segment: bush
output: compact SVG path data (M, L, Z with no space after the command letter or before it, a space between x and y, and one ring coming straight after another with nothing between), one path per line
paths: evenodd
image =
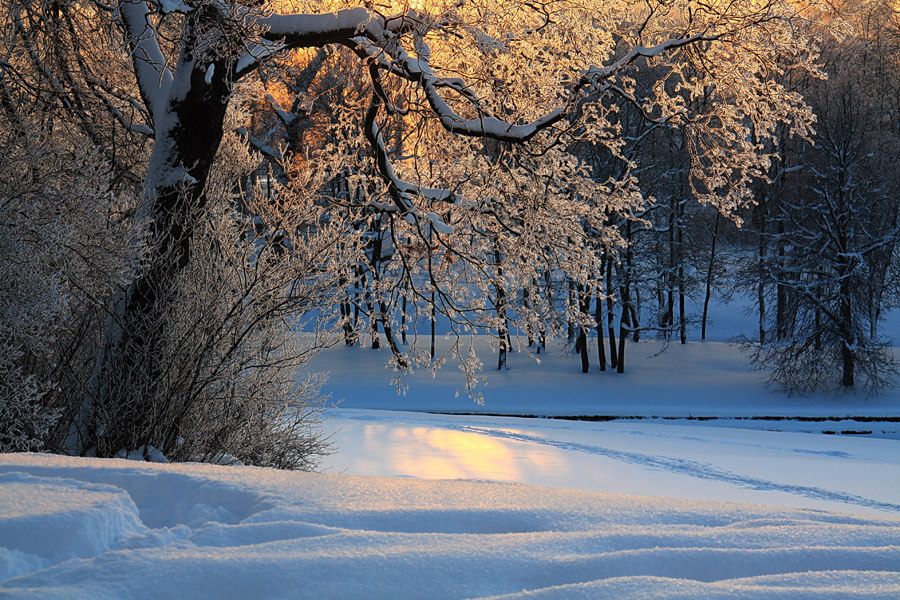
M346 232L340 225L318 221L314 194L294 197L289 208L273 203L253 189L237 190L234 183L246 179L257 164L246 145L232 136L221 147L214 176L207 186L207 206L192 237L191 260L167 289L155 290L157 321L145 324L140 347L114 353L129 362L105 361L110 386L92 408L89 446L97 456L114 456L152 446L174 461L229 462L292 469L312 469L329 447L317 428L328 400L319 394L322 378L305 375L302 368L313 351L335 341L334 332L317 321L306 325L305 316L336 305L341 288L335 265L345 262Z

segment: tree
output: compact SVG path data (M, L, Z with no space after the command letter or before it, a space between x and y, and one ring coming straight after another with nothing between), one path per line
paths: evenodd
M885 117L896 94L897 47L892 48L887 31L893 10L878 1L861 7L854 5L844 12L857 26L858 33L824 52L829 73L828 81L805 81L804 92L819 118L812 144L782 145L785 158L771 198L759 209L765 209L765 221L761 222L761 296L764 285L774 292L774 326L765 327L761 318L760 334L751 344L754 362L770 371L773 380L787 389L805 391L836 384L849 389L860 383L873 392L889 384L898 371L896 361L877 331L886 290L891 289L891 273L898 233L897 183L894 171L900 145L898 133Z
M114 298L88 393L74 420L66 446L69 452L111 454L119 444L162 444L183 438L179 421L161 439L151 407L130 395L135 388L157 398L168 379L167 351L179 337L172 319L189 274L203 268L206 220L220 213L226 194L212 193L216 158L227 130L229 110L241 87L284 67L278 60L297 48L344 47L360 60L368 74L366 103L352 122L360 133L309 151L313 173L302 192L311 198L345 162L357 163L348 175L357 184L374 171L380 179L353 186L368 191L364 202L381 212L395 248L391 261L405 261L410 284L413 264L430 264L437 251L454 260L453 273L425 275L450 315L463 311L479 322L497 325L506 318L489 303L493 291L528 289L532 314L541 314L538 264L561 270L580 286L599 273L600 261L584 230L604 230L611 214L630 214L644 203L626 155L616 114L621 105L632 105L649 123L682 125L689 133L690 184L694 197L729 211L751 200L748 184L765 173L770 157L762 144L784 123L799 135L807 135L812 117L801 98L770 79L770 73L786 66L816 73L814 44L798 25L807 9L779 0L749 3L639 2L439 2L418 10L398 8L387 14L363 6L316 14L247 2L119 0L116 4L78 0L68 3L38 1L7 5L19 52L12 55L54 91L54 102L112 155L120 137L150 136L154 143L142 177L143 191L133 222L145 248L140 267ZM580 138L600 142L623 168L621 177L597 181L571 149ZM416 148L410 161L400 161L384 141L389 121L408 118L406 148ZM117 129L110 141L91 121L103 108ZM636 73L651 70L654 82L641 97L635 94ZM414 239L421 240L425 259L408 262ZM488 268L499 249L503 269ZM299 210L310 210L316 203L301 202ZM506 313L513 295L504 293Z

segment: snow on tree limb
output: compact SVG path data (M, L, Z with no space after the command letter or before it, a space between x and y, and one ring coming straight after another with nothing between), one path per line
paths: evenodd
M236 131L239 135L246 139L253 148L272 159L277 163L284 163L284 156L282 152L254 136L244 127L239 127Z
M317 14L275 14L257 19L257 24L263 28L262 38L272 41L283 41L287 47L295 48L344 43L364 31L368 31L376 37L381 38L384 30L369 10L361 7L331 13Z
M166 108L166 97L173 80L172 74L166 65L166 61L157 41L157 33L150 21L147 3L143 0L122 0L119 4L119 13L128 31L128 41L131 47L134 70L142 97L155 123L157 116Z

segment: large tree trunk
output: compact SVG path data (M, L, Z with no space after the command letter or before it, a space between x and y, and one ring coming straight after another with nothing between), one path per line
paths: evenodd
M207 77L207 71L196 67L193 58L185 51L174 76L182 94L169 96L167 109L155 123L155 142L148 169L145 195L136 220L146 243L144 260L134 279L114 300L88 395L66 442L68 452L80 454L91 451L99 456L113 456L119 449L133 450L144 444L162 445L159 428L164 426L168 429L179 424L157 422L153 402L172 402L171 391L162 389L166 366L162 360L173 293L180 275L189 263L195 230L206 203L205 186L216 153L221 142L226 108L230 91L225 79L226 64L218 64L219 76Z

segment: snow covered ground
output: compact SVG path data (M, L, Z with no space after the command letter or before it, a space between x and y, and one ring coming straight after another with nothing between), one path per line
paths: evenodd
M579 360L555 346L537 364L522 352L512 355L508 372L485 370L484 405L456 393L465 379L451 363L434 376L422 370L405 379L410 391L398 396L382 350L336 347L317 357L311 368L332 372L327 390L339 404L326 424L337 451L324 462L325 474L288 473L256 468L157 464L30 455L0 455L0 598L337 598L754 598L900 598L900 394L895 391L873 399L857 394L789 396L770 390L720 331L710 342L671 347L661 356L658 342L629 345L628 373L581 373ZM603 417L595 421L511 417L521 415ZM493 359L487 342L478 348L488 368Z
M750 502L778 506L900 516L900 442L892 440L775 432L679 424L613 421L601 423L497 417L435 415L350 409L337 411L328 424L339 452L325 459L330 472L380 476L517 482L551 487L698 500Z
M324 351L312 361L312 368L331 374L325 388L343 408L508 415L634 417L646 420L716 420L718 425L785 430L844 432L850 430L865 431L880 437L899 437L900 424L890 422L900 416L900 391L895 389L871 398L863 394L822 393L790 396L769 388L762 373L749 370L746 356L735 346L722 342L670 344L666 350L661 343L650 341L627 345L627 366L625 374L595 370L583 375L578 356L555 347L536 358L522 351L510 355L507 371L496 371L496 356L486 339L475 340L476 351L486 365L481 374L486 381L476 389L483 394L484 404L475 404L464 392L465 375L450 361L433 375L425 369L402 377L401 382L409 388L401 395L391 381L398 375L386 366L389 350L339 346ZM439 338L438 350L447 349L453 341ZM795 420L781 423L786 416Z
M190 598L542 598L900 598L900 519L758 505L662 499L478 481L383 478L279 472L265 469L200 465L169 465L28 455L3 455L0 464L0 597L113 599Z

